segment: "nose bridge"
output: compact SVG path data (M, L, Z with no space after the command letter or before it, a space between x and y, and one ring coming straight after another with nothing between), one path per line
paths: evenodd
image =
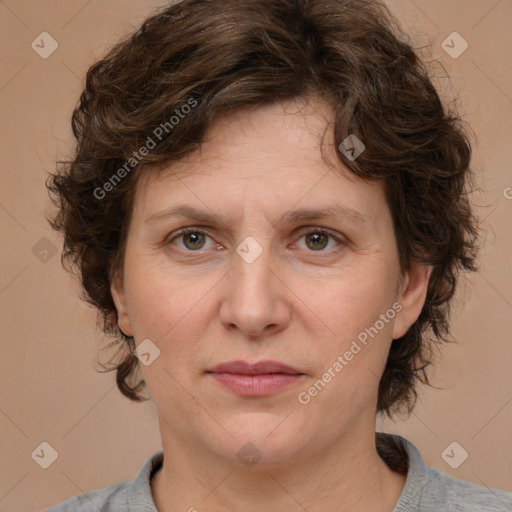
M271 246L271 237L262 238L246 237L236 248L236 253L233 257L233 265L229 280L228 294L222 308L222 321L226 324L235 325L246 334L255 335L261 334L271 324L274 328L287 320L287 308L283 301L283 297L279 289L278 281L275 275L276 267Z
M273 283L272 275L273 277L272 267L275 267L273 260L270 238L259 237L258 240L252 236L248 236L237 246L235 255L233 261L233 284L240 304L244 301L255 303L257 300L272 301ZM260 307L264 304L254 304Z

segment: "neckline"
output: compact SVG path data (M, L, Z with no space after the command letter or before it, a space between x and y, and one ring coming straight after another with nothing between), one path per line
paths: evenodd
M428 469L425 465L418 449L408 440L397 434L376 432L376 436L381 436L393 446L406 455L407 473L402 473L406 480L404 486L392 512L419 512L419 504L421 500L421 490L426 479ZM163 468L164 452L161 450L151 455L129 486L128 504L129 510L149 512L157 512L153 497L151 484L154 476ZM388 462L389 458L378 453L391 470L395 471L393 462ZM397 460L403 460L399 456Z

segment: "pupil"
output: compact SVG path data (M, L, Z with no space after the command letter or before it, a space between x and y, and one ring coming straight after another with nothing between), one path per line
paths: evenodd
M323 237L325 243L326 237L325 235L316 233L316 234L311 235L311 240L313 240L313 248L317 248L320 246L316 243L321 239ZM322 244L320 242L321 248L324 248L326 244Z
M187 237L194 239L192 238L199 238L199 242L197 239L196 241L192 240L192 244L193 248L197 248L198 243L200 246L200 241L201 235L200 235L197 233L189 233L188 232Z

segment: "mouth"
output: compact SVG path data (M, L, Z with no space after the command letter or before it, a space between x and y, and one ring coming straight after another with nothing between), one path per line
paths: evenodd
M241 396L266 396L277 392L303 379L305 374L292 367L277 361L261 361L257 363L251 364L244 361L234 361L220 364L205 372L212 377L219 383L233 392Z

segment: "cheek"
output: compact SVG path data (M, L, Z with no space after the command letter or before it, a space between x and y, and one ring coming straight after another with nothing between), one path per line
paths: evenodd
M180 303L179 298L179 292L171 283L154 272L146 271L140 272L137 268L127 280L129 284L127 288L130 299L129 304L130 316L136 336L153 337L158 338L175 323L174 316L178 314L177 307Z
M393 297L384 286L377 290L375 284L359 282L358 286L347 284L329 287L324 294L318 297L318 307L322 318L329 327L329 335L320 343L315 343L312 360L316 360L314 377L300 390L303 394L297 397L300 404L307 402L313 416L317 414L333 425L340 421L340 414L348 421L353 421L359 411L367 408L376 399L380 377L385 365L392 337L393 318L396 314L393 304ZM384 321L380 315L384 315Z
M159 356L148 366L141 364L140 368L151 395L157 404L168 399L181 403L182 413L189 407L193 407L179 383L188 382L191 363L197 355L199 344L207 328L206 297L208 291L213 285L208 286L209 279L197 279L193 282L183 280L150 261L144 262L144 258L139 258L136 265L127 268L126 279L127 294L130 298L129 305L129 313L137 345L145 339L150 339L159 349Z
M129 301L128 306L130 318L137 341L147 338L153 339L163 350L169 344L173 345L173 351L182 349L175 340L186 339L187 343L184 349L193 348L193 342L202 330L202 319L208 320L205 308L208 303L208 296L212 293L218 278L212 275L197 276L190 273L184 276L160 263L155 263L151 257L132 258L125 274L125 284Z
M384 314L392 305L396 297L395 293L396 281L392 268L381 265L375 265L374 268L344 270L330 276L313 286L298 279L294 282L293 287L296 293L312 311L316 313L326 326L330 328L332 334L341 339L346 339L350 336L356 336L362 329L372 326L378 319L380 314Z
M364 267L354 268L332 276L319 286L314 287L297 285L297 295L307 297L306 302L321 320L324 343L315 343L314 354L319 364L317 377L323 381L329 389L319 401L335 402L339 405L364 401L377 389L379 377L384 367L391 342L394 319L396 315L395 296L396 281L393 267L382 259ZM311 340L318 339L320 332L310 332Z

